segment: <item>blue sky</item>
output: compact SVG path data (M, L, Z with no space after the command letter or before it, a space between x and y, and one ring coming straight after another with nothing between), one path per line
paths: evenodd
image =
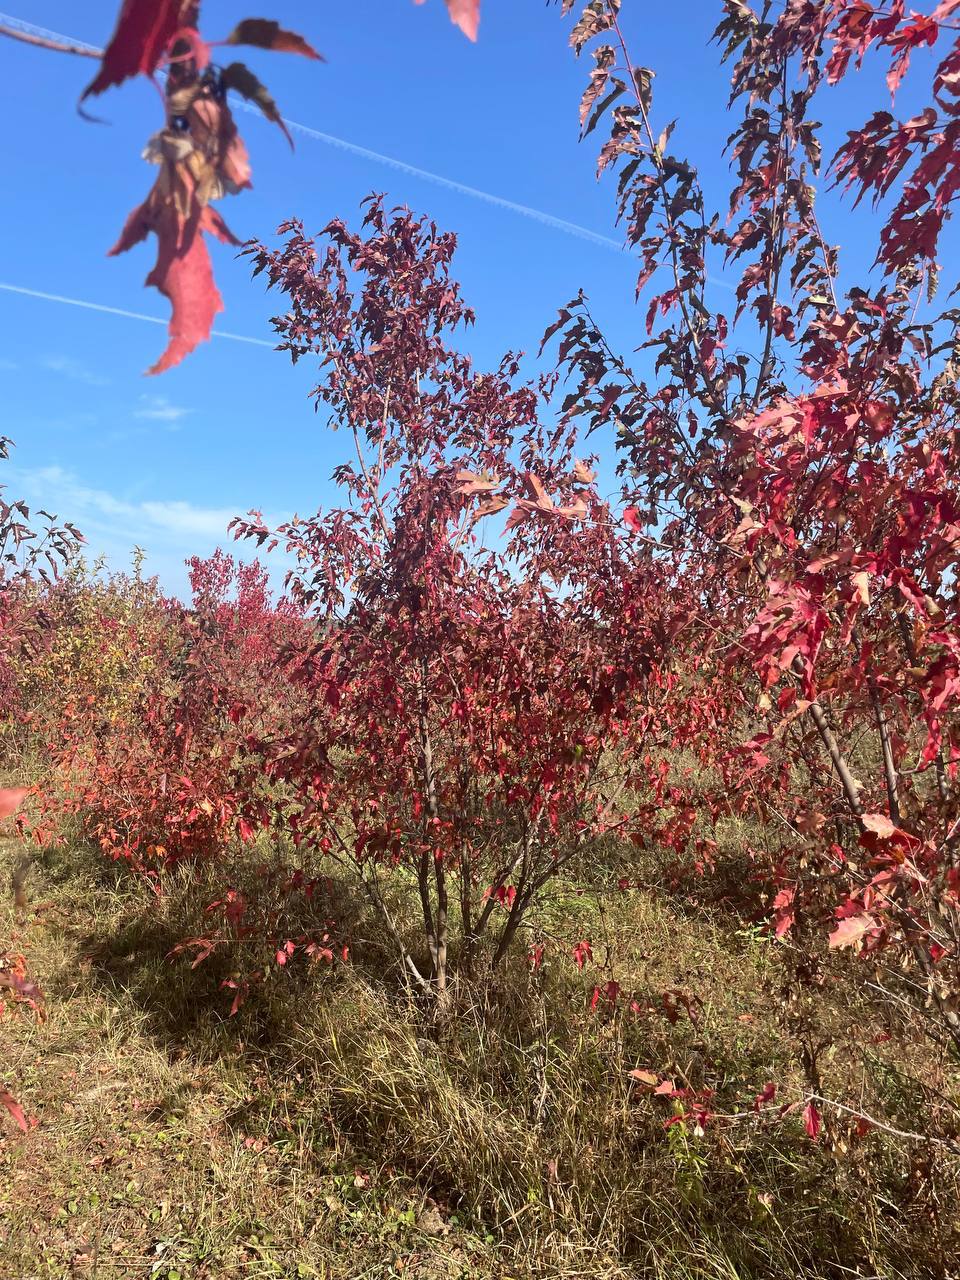
M479 43L473 46L449 23L442 0L360 0L343 6L276 0L269 13L305 35L329 59L325 65L254 50L244 54L292 121L579 226L614 242L606 245L299 133L294 154L275 127L250 114L238 116L254 165L254 189L219 206L236 235L269 238L282 219L298 215L314 231L336 215L354 221L361 198L377 189L459 233L458 274L479 321L465 341L479 366L491 365L507 347L534 352L555 311L583 285L613 339L627 351L642 342L642 315L633 304L634 264L615 248L611 186L594 180L595 139L577 142L577 104L589 66L573 58L558 8L535 0L485 0ZM11 490L77 521L92 550L121 566L138 543L168 590L183 589L182 558L224 544L229 517L257 506L273 517L315 510L332 498L329 477L347 442L326 430L307 399L312 373L258 343L216 339L159 379L141 375L166 345L161 326L0 288L0 430L18 443L4 478ZM77 116L76 101L96 64L0 39L0 83L5 131L6 199L0 207L1 285L167 319L166 300L141 285L152 263L152 242L114 260L105 257L129 210L143 198L155 174L139 152L162 118L156 93L148 83L130 83L99 98L94 109L109 124L93 125ZM626 0L625 16L636 59L657 69L655 114L660 123L679 117L671 147L699 163L706 187L721 199L726 170L722 149L733 122L725 110L728 75L708 41L720 7L711 0L657 6ZM214 247L215 271L227 308L216 327L264 343L270 340L269 316L279 307L229 249ZM93 44L106 42L119 0L6 0L7 14ZM260 9L244 0L204 0L203 32L214 40ZM837 120L848 105L885 105L875 77L836 96ZM835 213L829 204L825 216L829 237Z

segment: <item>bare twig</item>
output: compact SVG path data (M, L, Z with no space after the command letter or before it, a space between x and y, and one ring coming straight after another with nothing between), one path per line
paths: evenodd
M0 35L38 47L54 51L92 58L99 60L102 52L91 47L61 41L51 38L15 29L4 24L0 24Z

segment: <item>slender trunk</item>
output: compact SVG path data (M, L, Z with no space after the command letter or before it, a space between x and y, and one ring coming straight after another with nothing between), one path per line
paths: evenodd
M899 802L899 779L894 758L888 729L879 696L874 681L868 678L869 694L877 725L881 746L888 801L889 816L897 826L901 826L901 816Z
M859 788L851 772L834 734L830 727L820 702L814 701L809 708L809 714L825 747L840 781L848 807L854 816L861 818L863 811L859 796Z
M431 848L439 817L439 810L433 756L432 741L427 713L427 658L421 658L421 688L420 721L424 797L428 822L424 842L424 851L421 855L418 879L425 926L433 967L433 976L439 1001L444 1005L447 1001L448 899L446 871L443 861ZM432 865L432 888L435 899L435 908L431 909L431 861Z

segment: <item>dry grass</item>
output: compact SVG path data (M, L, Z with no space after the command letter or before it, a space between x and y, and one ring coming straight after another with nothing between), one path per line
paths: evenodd
M591 937L598 968L582 974L558 956L533 975L520 960L493 986L461 992L456 1011L439 1026L389 989L372 921L352 922L363 943L350 966L278 969L232 1020L219 982L251 957L223 953L197 968L165 958L173 943L196 932L221 873L207 885L182 878L161 901L78 852L34 871L32 910L18 923L12 906L0 906L0 951L22 955L48 995L43 1023L19 1005L0 1021L0 1061L35 1125L27 1135L0 1121L0 1277L48 1277L366 1277L559 1277L745 1280L755 1277L950 1277L958 1274L958 1161L942 1149L872 1133L858 1142L833 1121L827 1139L813 1145L795 1115L773 1125L750 1118L696 1132L688 1125L663 1126L672 1105L634 1087L628 1073L637 1067L714 1091L717 1112L739 1112L768 1079L786 1102L805 1096L812 1061L824 1092L914 1131L929 1123L932 1100L945 1111L960 1095L957 1067L834 961L802 982L791 952L715 909L649 894L558 888L534 922L543 936ZM641 1014L586 1008L597 973L639 1000ZM674 1022L647 1009L667 990L691 992L701 1001ZM0 850L0 875L5 879L18 850L11 841Z

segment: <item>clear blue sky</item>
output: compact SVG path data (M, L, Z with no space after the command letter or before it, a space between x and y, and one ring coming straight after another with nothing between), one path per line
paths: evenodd
M122 565L137 542L168 589L183 588L183 556L223 544L228 518L256 506L273 516L315 510L332 496L329 476L347 442L324 430L306 397L311 372L266 347L217 338L159 379L141 376L165 345L165 330L156 325L0 290L0 429L19 446L2 479L15 491L78 522L94 552ZM291 120L613 238L611 185L594 180L595 139L577 142L577 107L588 66L573 59L558 8L535 0L485 0L479 44L472 45L449 23L442 0L362 0L339 6L284 0L259 8L242 0L204 0L203 27L210 39L225 35L238 19L266 10L310 40L328 59L327 65L253 50L245 54ZM129 83L95 102L107 126L84 122L75 103L96 64L0 39L0 91L4 121L6 198L0 207L1 284L167 318L166 301L141 285L153 261L152 241L115 260L104 257L130 209L143 198L156 172L139 158L143 142L160 124L160 103L149 83ZM254 189L219 205L237 235L270 237L279 222L294 214L318 231L333 215L353 220L362 197L377 189L459 233L458 273L479 320L466 342L480 367L494 362L506 347L533 352L558 307L584 286L614 339L627 351L642 341L642 314L633 306L634 264L617 250L305 136L292 154L279 131L258 117L237 117L253 158ZM723 196L723 144L733 124L725 109L728 75L707 39L721 7L710 0L655 5L626 0L624 11L637 59L657 69L656 117L680 119L671 146L698 162L707 188ZM214 247L216 275L227 307L218 328L267 341L275 302L229 249ZM119 0L6 0L6 13L81 40L103 45L111 31ZM875 80L850 92L872 105L885 105Z

